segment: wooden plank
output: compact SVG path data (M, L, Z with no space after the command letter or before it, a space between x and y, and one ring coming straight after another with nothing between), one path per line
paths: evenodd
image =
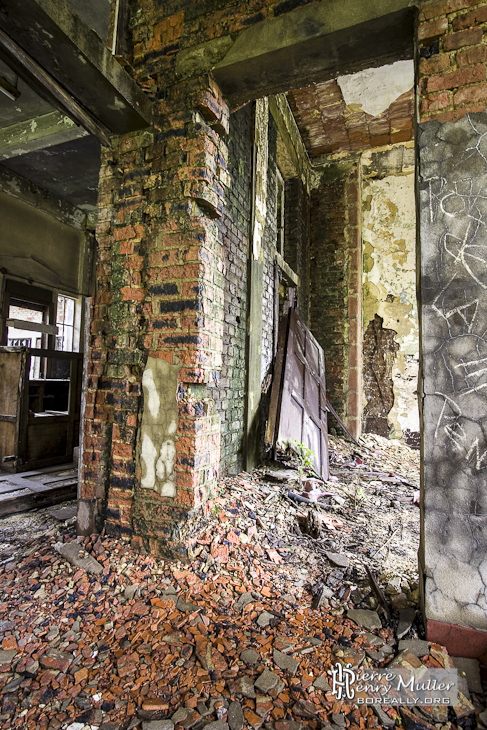
M280 387L280 403L275 395L273 407L278 400L276 415L275 443L282 446L294 440L307 446L313 453L313 467L317 474L324 479L328 479L329 471L327 432L327 418L324 353L321 347L299 317L294 309L290 309L286 346L282 348L282 381Z
M37 482L31 481L26 483L26 488L31 491L35 493L40 493L56 489L60 487L65 486L77 485L77 476L73 477L65 478L58 483L52 484L53 483L48 484L41 482Z
M17 122L0 129L0 160L5 160L35 151L52 147L56 145L86 136L88 133L67 116L57 111L53 111Z
M47 476L41 480L36 481L45 485L53 485L65 481L70 480L77 479L77 470L73 470L73 473L51 477ZM36 482L32 479L28 478L24 480L29 484Z
M112 51L113 55L124 64L128 65L127 59L130 53L129 36L129 23L130 17L129 4L129 0L116 0L115 19L115 25L113 38Z
M19 456L21 445L19 438L21 419L23 408L24 384L28 357L25 349L17 349L13 350L0 350L0 410L4 417L0 422L0 464L7 470L14 470ZM3 461L11 457L15 458L8 461Z
M25 491L25 487L23 485L21 487L17 484L0 482L0 495L7 494L12 492ZM29 491L28 489L27 492Z
M25 365L19 383L20 401L18 429L18 446L16 454L17 458L15 465L16 472L20 466L27 461L27 439L28 427L29 405L29 382L31 362L31 356L27 350L25 356Z
M360 443L355 438L348 429L332 405L327 398L327 409L334 417L344 432L346 433L353 443L360 447Z
M151 100L111 54L111 50L81 19L67 0L2 0L0 4L2 9L0 20L1 26L7 35L33 58L93 119L98 121L114 134L122 134L146 127L151 124L152 110ZM91 4L105 5L105 0L99 0Z
M1 484L7 484L13 486L17 489L27 489L29 484L15 474L11 475L4 480L2 480Z
M44 474L46 475L62 471L75 470L76 468L75 463L71 461L63 464L62 466L58 464L53 466L44 467L40 469L34 469L22 472L18 476L23 479L32 476L36 476L40 474ZM11 474L3 474L0 470L0 482L5 478L11 479Z
M76 486L64 486L63 486L39 493L29 493L16 496L6 497L0 498L0 517L16 513L33 509L47 507L71 499L75 499L77 493Z
M287 312L281 320L279 328L277 354L274 365L269 414L265 435L265 442L267 446L274 446L276 438L276 431L281 400L284 356L286 350L289 320L289 315Z
M31 353L29 354L44 357L50 357L56 359L83 360L83 353L67 351L56 350L48 348L23 348L6 346L2 346L0 349L0 353L6 352L11 353L19 353L26 349Z

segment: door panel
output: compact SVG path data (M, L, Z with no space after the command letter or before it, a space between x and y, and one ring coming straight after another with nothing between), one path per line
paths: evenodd
M284 447L290 440L296 440L305 445L314 452L313 468L322 478L327 479L329 475L328 454L325 366L323 350L298 316L295 310L291 308L283 325L287 330L287 338L280 337L281 358L278 352L279 372L275 376L271 398L271 416L267 434L274 434L274 443Z

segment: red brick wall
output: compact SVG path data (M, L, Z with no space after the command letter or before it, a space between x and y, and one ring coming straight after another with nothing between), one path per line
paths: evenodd
M132 5L131 31L134 75L154 101L154 120L152 128L114 140L114 150L103 155L99 195L97 293L94 297L87 402L82 497L96 499L100 522L106 510L109 526L131 533L135 504L136 530L147 537L147 546L176 542L182 536L169 527L159 535L155 525L165 521L168 526L204 501L216 475L220 451L219 421L210 384L221 369L224 310L223 257L217 222L223 211L228 182L226 137L229 111L212 81L195 68L196 78L181 80L175 72L178 53L203 42L218 38L307 4L305 0L249 0L241 3L140 0ZM332 244L316 237L312 256L333 272L332 285L313 293L311 322L321 322L323 342L328 347L329 387L335 403L353 423L360 393L354 365L359 362L359 320L355 295L359 286L358 214L360 209L352 204L354 179L337 181L322 188L326 199L337 204L314 214L330 227ZM484 109L486 93L485 47L482 42L487 5L464 0L423 4L419 24L421 105L422 119L454 119L468 111ZM179 366L179 417L176 467L177 497L157 500L139 487L140 477L136 470L137 437L142 407L141 380L147 356L159 357ZM339 223L345 214L347 237L345 248ZM340 201L339 186L345 191L345 209Z
M310 328L324 350L328 397L354 434L360 433L361 391L361 281L362 276L360 214L361 209L360 188L360 167L355 163L331 165L325 169L320 186L312 192L311 205L311 265Z
M219 462L219 421L206 385L221 366L223 304L222 260L217 221L223 208L224 187L227 182L225 136L229 111L209 78L173 85L158 106L154 128L122 137L111 152L103 155L99 193L97 289L93 305L85 430L82 497L96 499L99 525L106 513L108 529L131 534L135 514L135 532L144 536L146 546L155 551L179 542L172 529L175 521L182 521L181 515L204 501L215 479ZM142 490L136 466L137 434L142 410L141 381L147 357L158 357L179 366L179 416L176 464L176 497L163 499L150 490Z
M487 103L487 79L486 74L487 46L484 41L487 24L487 3L473 0L438 0L422 5L419 15L418 38L420 59L419 63L420 117L421 121L436 119L440 121L454 121L469 112L484 111Z
M82 497L96 500L99 527L106 515L107 530L136 535L150 550L169 551L184 542L184 531L174 525L191 524L188 515L205 501L217 474L220 461L220 415L236 393L235 377L228 381L227 395L222 390L222 352L229 354L230 311L224 312L228 265L233 263L222 249L223 235L218 223L224 210L226 191L229 185L226 139L229 111L215 84L195 68L196 78L181 80L174 71L178 52L207 40L232 33L267 18L290 11L304 2L248 2L243 4L198 2L142 0L132 6L130 31L133 47L131 58L134 76L154 101L154 119L152 128L114 140L113 150L103 155L99 194L97 290L93 305L85 430ZM156 491L141 489L137 465L137 442L143 407L141 391L142 374L148 357L159 357L179 367L179 414L176 465L176 498L159 497ZM238 430L242 407L233 409L231 428ZM235 434L225 431L225 453ZM239 275L242 251L234 275ZM246 247L245 231L240 245Z
M222 364L217 379L211 384L211 394L221 421L221 470L237 472L243 468L243 445L245 406L245 374L247 323L247 275L249 242L251 222L252 164L252 105L248 104L230 116L230 131L227 139L228 149L228 173L231 182L227 191L223 213L218 225L223 254L224 303Z

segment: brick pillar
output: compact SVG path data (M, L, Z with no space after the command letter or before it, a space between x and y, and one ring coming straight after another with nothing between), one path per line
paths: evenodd
M354 164L353 172L347 180L345 192L346 198L347 222L345 233L348 252L348 300L347 305L348 327L348 364L346 420L348 428L356 438L360 437L362 414L362 248L361 225L361 171L360 164Z
M219 460L219 423L207 385L221 366L223 302L221 245L218 241L217 221L222 212L226 169L224 137L228 124L228 110L211 78L207 77L178 82L168 89L164 99L156 103L154 127L113 140L113 151L104 154L100 179L97 286L93 309L85 430L82 498L93 501L98 528L104 521L108 532L132 535L135 543L160 554L184 553L185 535L197 510L205 501L216 479Z
M487 24L487 3L468 0L430 2L421 6L418 26L420 119L417 127L419 210L421 337L421 405L423 445L421 567L423 579L425 621L429 640L445 644L453 655L487 658L487 464L486 339L487 298L485 274L487 213L483 204L487 182L487 160L483 147L487 127L486 96L486 46L481 43Z
M342 163L336 163L324 168L319 186L312 192L311 207L310 328L323 348L325 355L328 397L354 435L360 435L361 419L362 366L362 271L360 167L358 163L347 161Z

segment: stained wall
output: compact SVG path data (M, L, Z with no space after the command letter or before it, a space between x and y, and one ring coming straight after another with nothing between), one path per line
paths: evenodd
M362 234L364 277L363 292L364 352L364 430L392 438L404 438L407 443L419 447L418 373L419 361L419 328L416 285L416 211L414 171L415 165L413 144L406 146L398 145L379 152L367 152L362 155Z

